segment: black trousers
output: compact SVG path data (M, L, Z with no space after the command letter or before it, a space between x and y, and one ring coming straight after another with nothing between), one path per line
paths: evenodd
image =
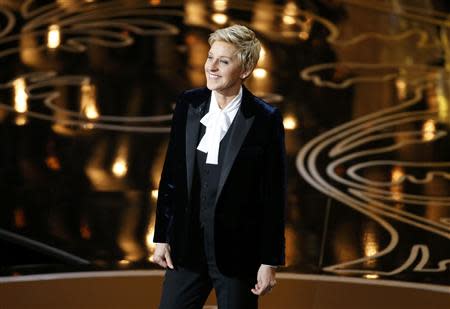
M216 266L212 235L201 228L200 235L200 240L203 246L198 246L203 249L199 254L199 262L197 266L193 267L189 267L175 266L175 270L167 269L164 280L162 294L159 309L202 309L209 294L214 287L218 305L218 309L258 309L258 297L251 292L257 280L256 275L249 277L229 277L222 274Z

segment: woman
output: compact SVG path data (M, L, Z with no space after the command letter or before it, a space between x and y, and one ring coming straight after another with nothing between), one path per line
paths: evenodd
M280 111L250 93L243 85L244 80L251 74L259 58L260 44L253 31L243 26L236 25L213 32L209 39L210 49L205 64L207 87L186 91L178 98L173 117L170 139L159 188L154 241L156 245L153 261L166 269L160 309L202 308L212 288L216 291L219 309L257 308L257 299L271 290L276 284L275 277L276 267L284 264L284 213L286 190L286 178L284 132Z

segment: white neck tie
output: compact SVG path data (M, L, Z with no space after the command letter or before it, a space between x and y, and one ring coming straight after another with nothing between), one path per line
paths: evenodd
M218 158L220 142L228 130L241 104L242 92L242 86L237 96L222 110L219 106L216 99L214 90L212 93L209 111L200 121L206 127L206 131L197 148L199 150L207 154L206 164L218 164Z

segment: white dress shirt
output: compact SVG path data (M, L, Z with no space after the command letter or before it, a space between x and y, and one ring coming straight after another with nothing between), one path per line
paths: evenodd
M238 94L227 105L224 109L221 109L216 98L216 92L212 91L210 104L208 113L199 121L206 127L206 131L197 148L199 150L207 154L206 164L218 164L218 158L220 142L227 132L231 124L239 109L242 99L242 86L241 86Z

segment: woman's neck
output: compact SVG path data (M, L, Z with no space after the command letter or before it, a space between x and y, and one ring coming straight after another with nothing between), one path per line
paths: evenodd
M234 93L226 93L226 94L216 91L215 92L215 97L217 102L219 106L222 110L239 94L240 88L240 87L235 91L232 92Z

